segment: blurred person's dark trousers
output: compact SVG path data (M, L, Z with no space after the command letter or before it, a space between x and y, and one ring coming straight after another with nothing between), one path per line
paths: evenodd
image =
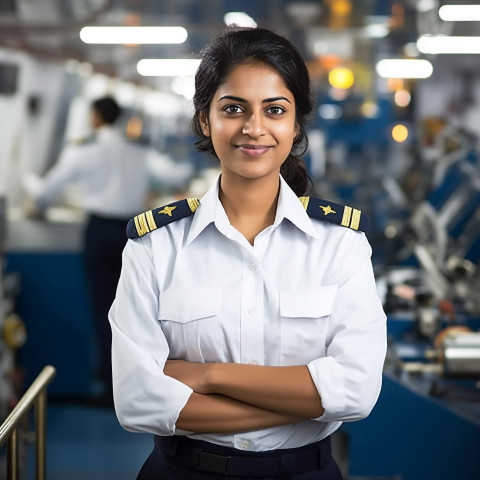
M84 242L84 257L88 287L92 307L98 354L98 379L102 381L106 389L106 395L111 395L112 387L111 344L111 331L108 319L108 313L114 299L121 270L123 249L127 241L126 230L127 220L107 218L95 215L91 215L86 226Z

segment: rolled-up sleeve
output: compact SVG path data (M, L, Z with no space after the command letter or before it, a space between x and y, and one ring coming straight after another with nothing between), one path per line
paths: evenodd
M160 435L173 435L176 431L175 424L181 411L190 397L192 390L182 383L163 374L163 369L169 353L169 347L158 320L158 286L151 254L148 249L149 243L146 238L128 241L123 254L123 264L116 297L109 314L109 319L112 331L112 360L114 400L116 413L120 423L126 430L134 432L148 432Z
M309 371L320 395L325 412L317 421L355 421L366 417L375 405L381 389L382 374L386 351L386 318L377 291L370 256L371 250L366 240L359 239L355 248L350 249L351 254L345 254L346 276L339 286L330 320L326 356L315 360L308 364Z

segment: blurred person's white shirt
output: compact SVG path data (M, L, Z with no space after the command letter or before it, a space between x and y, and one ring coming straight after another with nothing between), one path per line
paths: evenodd
M69 184L76 184L79 188L81 207L89 213L105 217L126 219L139 213L147 208L147 197L152 177L158 177L162 184L178 187L191 176L191 166L182 164L177 165L167 157L150 148L128 140L113 126L102 126L97 131L95 139L88 143L77 145L73 144L68 146L63 150L57 163L43 178L32 174L27 175L24 184L27 192L34 200L39 208L44 208L53 203Z

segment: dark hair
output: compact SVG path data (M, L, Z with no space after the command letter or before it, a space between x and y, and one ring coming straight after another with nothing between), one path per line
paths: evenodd
M262 62L274 68L282 78L286 86L292 93L295 99L298 133L294 140L292 149L281 168L281 174L292 189L298 195L304 195L311 184L302 156L308 148L308 139L304 128L313 109L311 97L310 80L306 64L298 50L285 38L267 29L229 26L201 52L202 60L195 76L195 85L193 127L195 132L200 138L195 144L198 151L208 153L216 157L211 138L204 135L199 121L201 112L208 116L211 101L219 87L233 68L241 64L253 62Z
M103 121L107 124L114 124L121 112L119 105L117 103L112 97L106 96L107 97L100 98L92 102L92 108L99 113Z

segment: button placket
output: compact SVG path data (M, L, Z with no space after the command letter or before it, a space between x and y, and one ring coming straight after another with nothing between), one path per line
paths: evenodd
M259 363L263 363L264 353L264 337L263 322L261 316L263 309L263 298L264 294L263 279L258 261L251 252L244 252L242 272L241 313L241 362L247 364L253 360Z

